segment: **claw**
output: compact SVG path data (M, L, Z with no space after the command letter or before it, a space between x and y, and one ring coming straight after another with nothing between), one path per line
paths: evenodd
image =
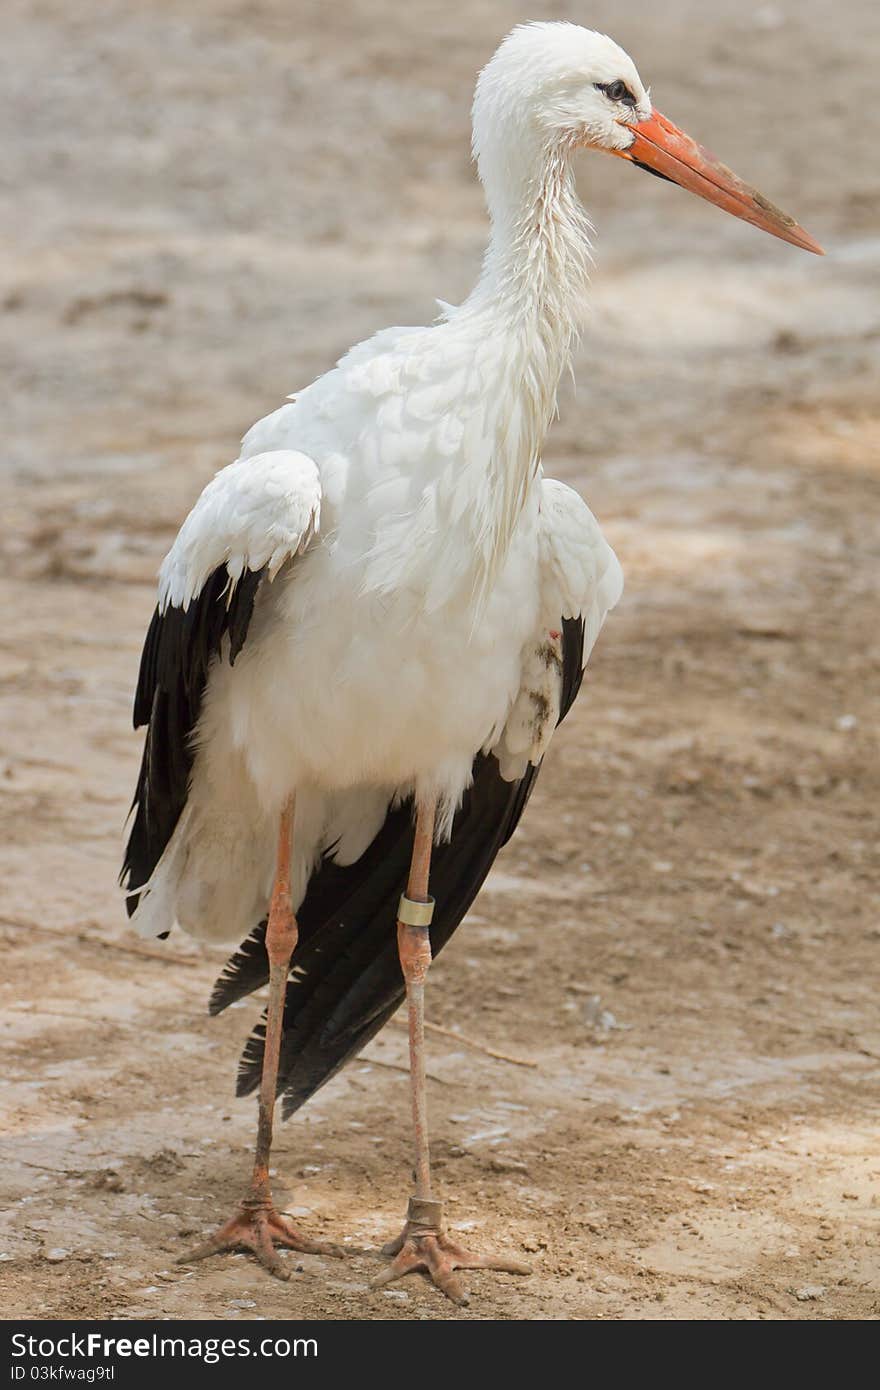
M176 1263L193 1263L216 1254L244 1249L249 1250L263 1267L272 1275L282 1280L289 1279L290 1273L281 1260L276 1250L277 1245L304 1253L322 1254L338 1257L343 1253L338 1246L303 1236L284 1213L279 1214L271 1205L244 1202L236 1214L213 1235L193 1250L179 1257Z
M468 1304L469 1296L455 1272L461 1270L486 1269L513 1274L528 1275L532 1267L508 1254L497 1255L472 1253L456 1243L442 1229L410 1231L408 1223L399 1237L382 1248L382 1254L392 1257L390 1265L371 1280L370 1288L376 1290L412 1272L421 1271L427 1274L444 1295L457 1305L462 1306Z

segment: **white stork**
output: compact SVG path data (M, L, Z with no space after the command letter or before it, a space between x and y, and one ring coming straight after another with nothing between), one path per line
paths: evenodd
M158 604L146 639L135 703L135 726L148 725L123 873L129 910L139 931L164 937L175 922L198 938L247 938L215 987L212 1012L270 981L266 1020L251 1036L239 1073L240 1095L260 1087L259 1125L252 1185L234 1217L187 1259L245 1246L275 1275L285 1272L274 1245L321 1250L273 1206L267 1170L276 1095L290 1114L369 1040L407 996L417 1179L405 1226L377 1283L420 1268L455 1302L465 1298L456 1270L480 1267L526 1273L517 1259L470 1254L447 1236L430 1175L425 1099L423 993L430 960L457 927L524 808L550 737L577 694L585 661L622 587L620 567L587 506L568 486L542 476L541 450L583 313L592 228L574 190L571 158L582 148L606 151L672 181L794 245L820 253L812 238L656 111L631 59L611 39L567 22L518 26L479 76L473 109L473 149L491 215L491 234L481 273L470 297L428 327L390 327L352 349L335 367L248 431L239 459L219 472L201 494L161 567Z

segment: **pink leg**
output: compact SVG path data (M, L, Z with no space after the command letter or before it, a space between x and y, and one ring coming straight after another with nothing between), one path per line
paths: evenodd
M410 1199L406 1224L400 1236L383 1248L383 1254L393 1257L388 1267L371 1282L376 1289L413 1271L425 1271L440 1290L455 1303L464 1304L469 1299L455 1271L482 1268L520 1274L530 1274L530 1266L512 1257L470 1253L447 1236L443 1224L443 1202L433 1197L430 1168L425 1071L424 1010L425 984L432 957L429 930L433 902L428 893L429 874L435 822L436 802L418 807L410 874L397 925L399 956L406 986L409 1034L411 1092L415 1148L416 1191Z
M279 1245L306 1253L342 1254L337 1247L302 1236L289 1218L275 1210L269 1179L269 1166L285 997L290 960L298 939L297 924L291 908L290 875L291 838L295 802L292 796L281 812L276 873L267 925L266 946L270 970L265 1046L259 1098L258 1126L254 1164L249 1192L234 1215L200 1246L180 1258L179 1263L193 1262L215 1254L243 1248L250 1250L267 1270L278 1278L286 1279L290 1277L274 1246Z

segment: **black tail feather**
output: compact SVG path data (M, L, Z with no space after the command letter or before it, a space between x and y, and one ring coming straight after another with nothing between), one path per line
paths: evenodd
M290 967L295 969L312 937L318 932L325 933L342 920L358 922L364 913L378 910L399 877L401 855L409 856L411 844L412 804L409 800L389 810L382 827L365 853L353 865L341 866L328 857L312 877L304 900L297 912L298 946ZM212 993L209 1009L215 1015L232 1003L266 984L269 978L265 944L266 922L264 918L228 962Z
M265 945L267 919L263 918L225 965L213 988L209 1003L209 1015L216 1016L233 1003L245 997L267 983L269 974Z
M406 803L406 828L385 853L380 883L367 876L359 892L349 900L345 919L336 919L298 945L286 997L278 1089L284 1096L283 1115L289 1116L374 1036L403 1001L404 989L393 928L399 899L406 885L412 842L412 806ZM432 861L432 891L438 901L431 932L432 954L439 954L468 910L500 849L515 827L538 771L531 767L519 784L502 780L496 758L480 756L475 766L474 781L457 816L450 843L436 847ZM239 1069L237 1090L241 1096L254 1090L260 1082L265 1028L262 1021L248 1041Z

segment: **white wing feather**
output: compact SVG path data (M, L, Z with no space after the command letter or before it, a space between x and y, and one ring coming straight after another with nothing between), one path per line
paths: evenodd
M287 560L304 551L319 531L322 492L319 471L313 459L294 450L275 450L242 458L218 472L205 488L184 523L161 568L159 578L159 607L162 612L169 606L186 609L215 570L225 564L232 590L245 570L257 571L267 565L270 581Z
M530 763L537 764L543 756L559 720L562 667L561 620L580 617L585 624L583 658L586 663L606 617L622 595L623 579L620 564L585 502L571 489L557 480L542 479L539 528L540 615L538 632L522 653L522 684L495 749L503 778L517 781Z

